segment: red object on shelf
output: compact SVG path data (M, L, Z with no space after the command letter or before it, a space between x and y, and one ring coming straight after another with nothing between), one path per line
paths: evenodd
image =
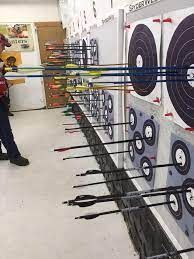
M194 127L190 127L192 128L185 128L186 131L194 132Z
M152 101L155 103L160 103L160 98L156 97L157 98Z
M155 19L153 19L153 22L160 23L161 21L161 19L159 18Z
M129 25L128 23L126 26L125 24L125 29L130 29L131 27L130 23Z
M168 117L173 117L173 113L169 112L170 113L166 113L165 116Z
M162 22L168 23L172 23L172 19L171 18L167 18L162 20L164 21Z

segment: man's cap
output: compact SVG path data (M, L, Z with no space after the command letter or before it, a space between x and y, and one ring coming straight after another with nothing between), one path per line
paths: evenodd
M1 32L0 35L0 44L4 44L4 46L9 47L11 47L11 43L9 41Z

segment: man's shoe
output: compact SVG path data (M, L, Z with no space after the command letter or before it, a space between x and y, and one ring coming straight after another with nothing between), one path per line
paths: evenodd
M0 158L1 162L3 160L8 160L9 159L7 153L0 153Z
M29 165L29 160L21 156L18 156L20 157L10 159L10 163L20 166L25 166Z

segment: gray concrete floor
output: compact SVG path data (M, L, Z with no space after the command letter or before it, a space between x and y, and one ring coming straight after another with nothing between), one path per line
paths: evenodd
M68 146L74 144L87 143L82 133L77 133L73 135L65 135L64 130L63 122L75 122L74 120L62 116L59 109L54 110L48 110L24 112L15 113L15 117L11 118L11 122L16 141L22 154L30 159L31 163L30 166L22 168L12 165L6 161L0 162L0 259L94 259L134 259L138 257L128 236L127 229L121 215L108 215L91 221L79 220L74 220L74 217L80 215L90 212L97 212L116 208L115 203L100 204L87 208L68 207L61 204L64 200L73 198L77 195L82 194L93 194L100 195L108 193L106 186L93 187L76 190L72 189L72 185L102 179L100 176L84 177L81 179L75 177L75 173L83 172L89 169L93 169L98 168L96 161L92 158L73 161L61 161L65 155L76 154L80 153L77 151L67 153L69 154L52 152L54 147ZM89 149L83 152L89 154Z

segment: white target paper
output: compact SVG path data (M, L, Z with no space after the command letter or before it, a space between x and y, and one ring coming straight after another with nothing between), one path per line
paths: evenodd
M166 79L167 81L163 83L164 105L164 116L168 117L175 123L179 125L184 128L194 127L194 80L194 68L189 68L194 66L194 8L190 8L182 10L165 14L163 19L166 21L167 18L171 18L172 22L164 22L163 25L163 62L164 66L170 67L174 66L179 67L188 67L188 69L181 69L175 71L179 74L176 76L167 76Z
M126 81L131 82L132 80L132 87L128 88L134 88L135 92L132 92L133 95L137 97L153 104L160 105L161 101L161 82L156 81L161 79L159 75L157 75L157 70L148 71L143 69L145 67L155 67L160 66L160 57L161 35L161 16L157 16L130 24L130 28L126 29L125 38L126 45L125 52L125 60L129 67L135 67L142 69L142 74L139 70L135 73L130 76L126 77ZM128 18L126 18L126 26L128 23Z

